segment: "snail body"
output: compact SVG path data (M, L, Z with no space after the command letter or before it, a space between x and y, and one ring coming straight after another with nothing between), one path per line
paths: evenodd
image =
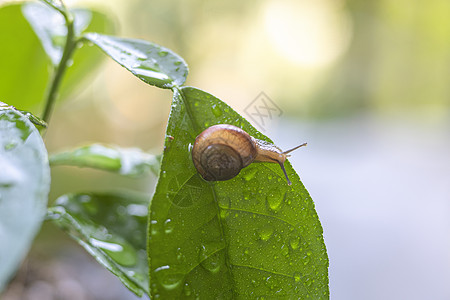
M194 165L203 178L208 181L221 181L228 180L238 175L241 169L246 167L255 161L278 163L285 175L289 185L291 184L284 167L284 163L290 152L302 146L306 145L306 143L284 152L279 148L272 144L255 138L240 128L232 125L224 124L220 124L209 127L205 130L196 138L192 151L192 157Z

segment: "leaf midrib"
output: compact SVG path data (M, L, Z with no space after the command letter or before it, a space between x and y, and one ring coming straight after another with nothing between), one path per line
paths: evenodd
M209 187L210 186L213 196L216 209L216 216L218 220L220 230L222 238L222 239L225 243L224 252L225 250L225 263L227 270L230 279L233 284L232 285L231 290L233 294L233 298L235 298L236 294L236 289L235 291L236 283L236 279L235 279L232 271L231 270L231 266L232 264L230 260L229 253L229 244L226 239L225 237L224 226L222 223L220 216L220 208L215 189L214 182L208 182Z

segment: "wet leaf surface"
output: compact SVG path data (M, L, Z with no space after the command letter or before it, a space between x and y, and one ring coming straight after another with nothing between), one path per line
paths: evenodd
M128 176L138 176L150 172L158 176L160 162L158 157L142 151L142 150L135 148L123 148L98 144L94 144L59 153L50 156L50 163L52 166L65 165L94 168L113 172Z
M70 235L74 239L101 264L119 278L125 286L139 296L148 292L148 266L146 252L147 213L149 200L148 196L129 192L125 193L84 193L65 195L58 198L54 206L48 209L47 219L51 220Z
M50 172L48 162L47 152L39 132L27 117L12 107L0 105L0 246L0 292L8 281L27 252L36 234L39 230L45 214L50 183Z
M85 34L85 38L95 44L114 60L127 69L137 77L147 83L162 88L171 88L176 85L180 86L185 82L188 71L187 65L183 59L175 53L169 49L153 43L144 40L127 38L122 38L94 33Z
M151 296L166 299L182 298L231 299L269 298L329 299L328 280L328 260L320 224L311 197L289 163L284 164L293 186L288 186L278 164L254 163L242 170L238 176L228 181L218 182L205 182L193 166L191 155L192 144L199 133L211 125L225 123L241 127L254 137L271 142L227 105L210 94L191 87L185 87L175 94L166 134L174 138L166 140L159 181L152 201L149 222L149 241L148 250L150 265L150 286Z

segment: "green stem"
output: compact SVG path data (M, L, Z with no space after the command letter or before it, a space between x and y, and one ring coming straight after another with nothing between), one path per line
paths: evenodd
M47 93L45 107L42 119L48 124L57 96L60 85L64 74L67 68L68 62L72 55L73 51L76 47L77 41L75 38L74 29L74 22L72 17L68 11L59 10L63 15L65 19L67 30L66 42L64 48L63 54L59 63L56 67L53 73L50 86Z

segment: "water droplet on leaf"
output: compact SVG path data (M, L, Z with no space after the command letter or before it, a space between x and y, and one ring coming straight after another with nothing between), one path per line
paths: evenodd
M163 83L168 83L173 82L171 78L165 74L161 72L158 65L149 61L143 61L134 65L129 70L140 77L149 81L154 81L155 79L160 81Z
M294 277L294 281L296 282L300 282L301 280L302 274L299 272L295 272L293 276Z
M243 178L247 181L249 181L254 178L258 170L257 168L252 168L254 169L244 169L247 171L243 174Z
M294 250L295 250L299 247L300 243L300 236L292 235L290 239L289 240L290 247Z
M136 264L137 260L137 254L135 249L125 241L114 241L110 240L106 241L94 238L90 238L89 241L91 245L102 250L117 263L124 266L132 266Z
M222 110L220 109L218 105L214 104L211 108L212 111L215 117L220 117L222 114Z
M157 220L151 220L150 224L151 224L150 226L151 230L151 235L155 235L159 234L158 224Z
M186 261L186 257L183 253L181 249L182 248L177 248L176 255L177 260L181 263L184 263Z
M202 245L200 249L199 256L199 260L202 267L214 274L219 272L222 266L225 262L225 257L223 249L223 245L220 243L214 243L210 244Z
M168 51L159 51L158 54L160 57L164 57L168 55Z
M269 225L266 225L258 230L258 233L261 240L266 241L271 237L274 231L273 227Z
M303 258L303 264L305 265L309 264L310 260L310 258L311 257L307 256Z
M174 290L181 287L181 285L184 281L184 274L176 272L174 272L170 266L166 265L167 266L162 266L154 270L156 278L162 287L167 290Z
M283 195L280 189L275 189L269 193L266 197L268 208L273 211L276 212L280 210L284 201L286 194Z
M192 289L188 283L185 283L183 290L185 296L189 297L192 293Z
M172 221L170 220L172 219L167 219L164 223L164 232L167 234L169 234L173 232L174 226Z
M228 217L229 211L226 209L220 209L219 215L221 219L226 219L227 215Z

